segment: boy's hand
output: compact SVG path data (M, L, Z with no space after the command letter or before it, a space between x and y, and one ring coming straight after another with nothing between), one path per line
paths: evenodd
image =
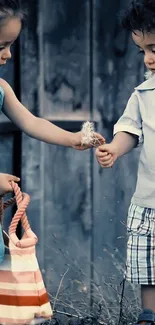
M116 149L113 144L106 144L99 146L96 150L96 156L97 160L101 166L101 167L106 168L112 167L114 163L118 157L116 150Z
M17 177L12 175L1 173L0 174L0 196L6 195L5 194L13 191L12 187L10 183L12 181L17 182L21 180Z
M72 149L73 148L77 150L85 150L93 147L97 147L97 146L105 143L105 138L104 140L103 136L98 133L94 132L94 134L95 142L91 143L87 145L82 145L82 140L83 134L80 130L80 132L73 133Z

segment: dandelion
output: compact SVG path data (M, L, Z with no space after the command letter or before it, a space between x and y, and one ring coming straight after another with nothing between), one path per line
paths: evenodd
M81 132L82 130L83 135L81 143L83 145L90 145L88 144L95 146L96 146L101 144L95 133L94 124L95 123L91 122L88 121L83 124L82 128Z

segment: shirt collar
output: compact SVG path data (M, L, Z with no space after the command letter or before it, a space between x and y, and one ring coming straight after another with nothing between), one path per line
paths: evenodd
M141 91L146 90L151 90L155 89L155 76L154 74L151 78L145 81L138 86L134 88L136 89L134 90L143 90Z

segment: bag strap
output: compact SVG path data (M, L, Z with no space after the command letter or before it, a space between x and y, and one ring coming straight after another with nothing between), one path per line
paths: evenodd
M30 247L35 246L38 240L37 236L36 235L31 229L30 225L28 221L26 213L26 209L30 201L30 197L27 193L22 193L17 183L11 182L11 185L15 194L15 197L3 203L3 199L4 198L0 197L0 221L4 222L3 221L4 217L4 209L5 209L16 202L17 208L17 210L13 218L9 227L9 236L7 236L6 245L9 246L9 238L10 238L12 242L16 247L21 248L26 248ZM19 240L17 237L16 232L17 226L20 220L21 220L22 226L27 235L28 236ZM5 238L7 234L3 231L3 235Z
M26 213L26 209L30 201L30 197L29 195L25 193L21 193L21 191L17 183L11 182L12 187L15 193L17 208L17 210L11 222L9 229L9 236L12 242L16 247L21 248L26 248L35 247L36 243L37 243L38 239L36 235L31 229L30 225L28 221ZM20 240L17 238L16 231L19 220L21 220L22 226L26 234L26 238L23 236Z
M11 198L4 202L3 200L3 196L0 196L0 222L3 226L4 216L4 210L9 207L15 204L16 200L16 197Z
M20 220L21 220L24 231L28 231L26 230L30 229L30 225L28 221L26 213L26 209L28 206L30 201L30 197L28 194L24 193L22 193L17 183L11 182L12 187L14 191L15 195L16 202L17 206L17 210L13 218L12 219L9 229L9 234L15 234L16 232L17 226Z
M22 194L20 189L17 183L14 183L12 180L11 185L15 193L15 196L12 198L4 202L3 203L3 198L1 195L0 200L0 222L3 226L4 214L4 210L9 207L13 205L15 202L17 205L17 210L13 218L12 219L9 229L9 233L15 233L19 222L21 220L23 228L26 232L29 228L30 230L30 225L28 221L27 216L25 212L28 205L30 201L30 198L28 194L24 193Z
M5 245L7 248L9 245L9 239L8 234L4 231L3 227L4 215L4 211L7 207L11 206L16 202L16 198L14 197L4 202L3 203L3 198L4 197L0 196L0 223L2 227L2 232Z

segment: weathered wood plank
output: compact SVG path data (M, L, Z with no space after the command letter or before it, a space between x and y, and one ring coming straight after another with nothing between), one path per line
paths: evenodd
M23 190L29 193L32 197L31 203L28 212L33 228L39 238L38 255L41 267L45 272L45 279L48 288L54 295L58 289L61 277L69 266L69 270L63 282L61 293L62 299L62 289L66 289L62 300L67 300L67 295L73 303L80 295L79 304L83 304L83 295L88 295L87 306L89 305L90 257L91 223L90 211L91 207L90 196L90 153L76 152L70 149L46 145L38 142L23 135L22 166L22 180ZM53 1L51 10L51 1L40 1L39 25L32 14L35 24L31 25L31 18L22 37L22 60L21 73L22 101L32 111L47 118L53 116L57 117L57 122L68 123L67 128L75 131L78 126L62 116L60 112L72 113L75 122L84 120L82 111L89 109L89 67L88 28L87 13L88 7L79 2L78 19L70 21L69 17L77 12L71 2L68 7L62 0L61 5ZM56 22L56 9L59 5L66 19L62 25L60 19ZM33 1L29 6L37 15L38 7ZM47 16L48 12L55 13L52 19ZM38 39L36 33L36 27L38 31ZM75 110L79 112L78 118ZM36 53L39 47L39 55ZM33 64L37 56L38 60ZM76 10L78 5L75 1ZM84 305L80 308L86 309ZM69 36L71 41L67 40Z
M47 237L44 232L46 249L45 260L45 268L47 275L48 287L56 292L62 275L66 269L66 263L70 269L63 282L64 300L69 299L73 302L78 299L84 286L89 290L90 272L90 252L91 218L90 212L91 208L90 197L90 153L84 153L85 167L83 161L81 154L65 149L56 147L52 148L46 146L44 150L44 167L45 191L44 195L45 203L45 210L47 217ZM40 92L42 103L39 114L49 119L50 115L59 117L63 120L68 120L72 126L72 120L82 120L90 118L90 112L89 107L90 103L89 84L89 58L90 54L89 41L89 7L88 2L78 1L68 1L68 3L62 0L61 4L56 1L45 0L41 11L44 12L43 31L41 48L43 48L41 62L44 62L41 67L41 71L43 75L42 85L44 93ZM51 233L52 229L55 237L53 243L55 242L55 247L51 248ZM84 274L80 275L80 268ZM71 297L76 294L76 298ZM87 263L83 262L87 259ZM81 282L78 286L78 281Z
M56 1L45 0L42 8L43 16L43 58L44 58L42 66L44 73L44 80L43 80L45 92L41 114L47 116L51 114L57 115L64 114L68 116L73 113L75 118L80 116L84 120L83 114L89 113L89 59L90 55L89 40L89 5L87 1L67 1L61 0L60 2Z
M90 252L91 226L91 220L90 216L91 212L90 191L90 156L88 152L74 152L73 150L54 146L45 146L45 183L44 196L45 200L44 211L44 223L45 263L45 268L47 284L50 292L56 292L61 279L68 268L68 272L63 281L60 292L61 300L65 302L66 300L71 303L78 309L80 305L83 309L89 306L90 265ZM86 295L87 299L83 300Z

